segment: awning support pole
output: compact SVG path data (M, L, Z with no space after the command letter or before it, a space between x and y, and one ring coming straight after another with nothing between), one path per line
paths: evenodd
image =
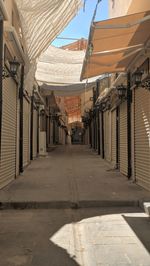
M23 97L24 81L24 67L22 64L21 71L21 79L19 92L20 104L20 135L19 150L19 172L22 173L24 171L23 166Z
M1 135L2 129L2 108L3 102L2 104L3 92L3 80L2 76L3 68L3 21L4 20L0 19L0 159L1 157L1 143L2 133Z
M132 173L131 158L131 109L132 95L132 91L130 90L131 84L131 77L130 72L128 72L127 77L127 135L128 151L128 179L130 179Z

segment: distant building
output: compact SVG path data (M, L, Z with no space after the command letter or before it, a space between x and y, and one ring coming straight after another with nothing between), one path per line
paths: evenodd
M77 40L77 41L67 45L61 47L62 49L67 50L77 51L80 50L86 50L87 44L87 40L83 38L79 39L81 40Z

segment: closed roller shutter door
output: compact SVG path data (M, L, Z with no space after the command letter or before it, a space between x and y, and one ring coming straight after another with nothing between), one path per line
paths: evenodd
M109 161L110 161L110 154L111 146L110 131L110 113L109 111L105 111L104 114L104 149L105 159Z
M28 101L24 98L23 101L23 167L27 166L29 164L30 158L30 126L29 128L30 120L30 105Z
M17 103L17 136L16 151L16 176L20 175L19 174L19 161L20 157L19 159L20 155L19 150L20 134L20 101L18 98Z
M111 160L114 167L116 167L116 109L112 111L111 114Z
M33 158L37 157L37 111L35 108L33 111Z
M147 90L143 88L139 88L135 90L135 177L138 184L150 190L150 92Z
M15 82L10 78L8 78L4 80L3 85L3 101L2 132L2 137L1 154L0 175L0 187L2 187L6 185L15 178L16 174L16 144L17 122L17 88Z
M120 113L119 130L120 128L119 137L119 145L120 147L119 156L120 172L127 176L128 172L128 151L127 134L127 103L125 100L120 106Z

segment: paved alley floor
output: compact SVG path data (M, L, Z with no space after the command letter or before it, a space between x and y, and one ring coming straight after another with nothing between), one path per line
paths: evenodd
M140 209L134 207L122 208L90 208L74 210L70 209L32 210L10 210L0 211L0 265L3 266L150 266L150 221L146 214L142 213Z
M1 208L4 206L15 203L25 208L27 203L29 207L41 207L70 207L74 208L79 207L116 206L122 206L137 205L138 202L150 199L150 193L137 185L118 172L120 171L113 170L109 164L102 159L86 146L72 145L66 146L59 146L46 157L35 159L26 169L22 175L6 187L0 191L0 196Z
M102 159L86 146L58 146L55 151L51 152L47 157L39 158L33 161L20 177L0 191L0 266L150 266L150 219L142 209L138 206L140 202L147 201L150 197L149 192L143 189L130 181L116 170L111 169L110 165Z

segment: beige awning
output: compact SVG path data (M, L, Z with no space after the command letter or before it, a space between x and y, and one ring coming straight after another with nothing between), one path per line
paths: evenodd
M88 45L83 65L81 76L81 80L91 77L97 76L105 73L122 72L126 71L129 65L132 60L141 50L145 49L148 40L150 36L150 11L146 11L148 12L143 12L115 18L103 21L97 22L93 22L91 27ZM92 55L90 54L92 51Z

